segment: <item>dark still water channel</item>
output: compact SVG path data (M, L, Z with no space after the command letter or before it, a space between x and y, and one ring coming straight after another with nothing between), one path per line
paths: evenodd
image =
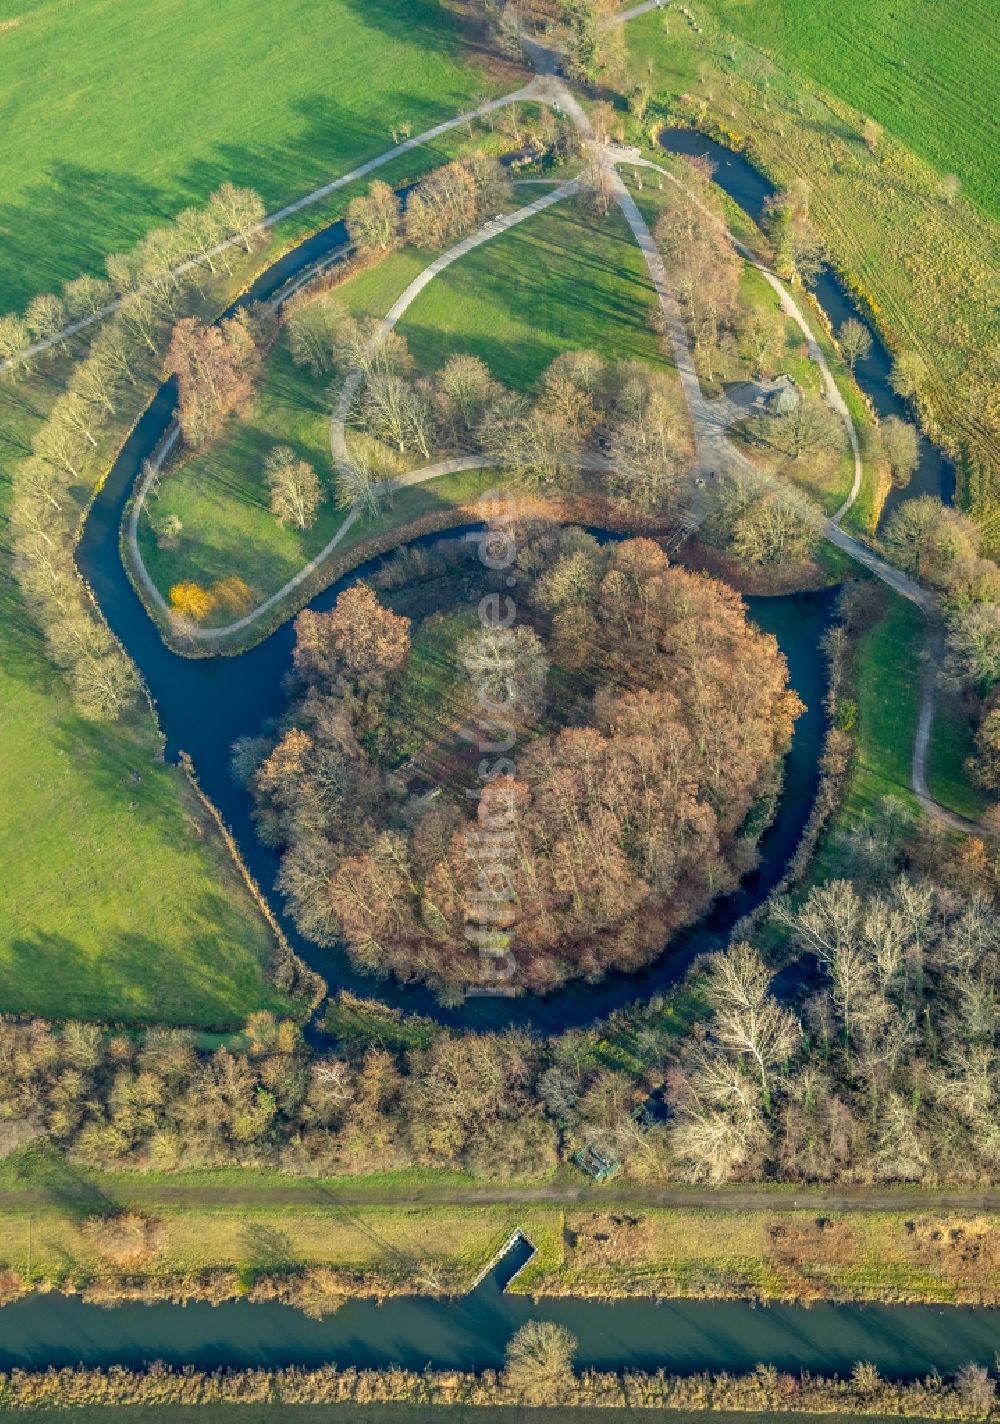
M480 1371L501 1366L509 1337L528 1319L553 1320L567 1327L579 1341L576 1365L608 1370L639 1369L691 1373L702 1370L748 1372L763 1361L785 1371L847 1375L858 1359L874 1362L885 1377L920 1377L935 1369L950 1374L972 1359L990 1365L1000 1340L1000 1312L942 1308L813 1305L757 1307L740 1302L540 1300L504 1294L503 1285L531 1252L522 1242L471 1295L450 1302L417 1297L392 1299L380 1306L369 1300L350 1302L333 1315L314 1321L288 1306L266 1303L130 1305L110 1310L64 1296L35 1296L0 1310L0 1369L120 1365L136 1368L155 1360L201 1368L340 1365L373 1368L395 1364L417 1371L427 1366Z
M855 304L834 271L825 267L810 288L836 331L850 316L864 321L873 338L871 355L855 364L855 378L881 418L893 415L912 422L908 407L889 382L892 360L876 331ZM747 158L693 130L667 129L659 136L662 147L675 154L707 157L714 164L714 180L758 225L762 222L767 201L777 189ZM955 467L938 447L921 435L919 443L919 463L909 484L904 489L892 489L881 512L883 519L908 498L929 494L951 503L955 490Z
M108 622L143 673L155 701L171 760L182 750L191 755L202 784L235 835L248 866L281 915L280 901L273 891L279 858L257 839L251 818L251 799L228 774L229 750L238 736L256 733L264 720L280 715L285 704L281 681L291 665L294 632L288 622L258 646L235 657L186 659L167 649L125 573L119 553L119 525L135 476L170 420L174 392L165 386L137 427L91 511L78 551L79 566L96 594ZM582 1024L674 983L696 954L725 941L735 921L763 899L780 878L808 819L818 780L817 760L824 731L825 667L817 646L832 612L832 592L749 600L754 621L777 637L789 663L791 681L807 709L798 722L786 765L785 784L776 818L761 840L761 866L702 922L672 939L669 952L638 975L610 974L595 985L573 985L544 999L471 997L461 1009L445 1010L428 990L355 974L344 954L319 948L299 936L289 918L280 918L296 950L335 990L342 988L465 1028L490 1028L516 1023L551 1032ZM376 560L331 586L308 605L327 610L350 582L373 572ZM453 538L456 530L421 542Z

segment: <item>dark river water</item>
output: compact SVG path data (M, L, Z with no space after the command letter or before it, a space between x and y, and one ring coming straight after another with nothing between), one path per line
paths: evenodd
M818 780L817 758L824 732L825 669L817 644L832 614L832 592L748 601L756 623L776 636L789 663L791 682L807 709L797 724L785 771L785 785L775 819L760 841L760 864L735 893L723 899L700 924L673 937L668 952L639 974L608 974L597 984L573 984L545 998L472 997L459 1009L444 1009L429 991L354 973L344 953L321 949L300 937L273 890L279 859L258 841L251 821L251 799L229 776L228 763L231 744L283 710L282 678L292 662L293 630L288 623L252 650L234 657L183 659L167 649L123 570L119 545L122 518L137 475L168 427L176 401L174 383L164 384L134 431L95 502L77 550L79 568L94 591L110 625L141 670L155 702L170 760L183 751L191 756L203 787L232 829L248 867L269 898L296 952L336 990L343 989L462 1028L487 1029L515 1024L549 1032L582 1025L676 982L697 954L725 943L735 922L763 900L780 879L808 819ZM313 236L268 269L236 305L267 299L312 263L346 250L347 232L341 221ZM378 561L360 568L316 597L309 608L329 609L347 584L372 573Z
M395 1364L414 1370L432 1367L477 1370L500 1367L509 1338L528 1319L552 1320L566 1326L578 1340L577 1366L611 1370L664 1368L677 1373L712 1371L749 1372L761 1361L785 1371L848 1374L857 1359L874 1362L885 1377L919 1377L935 1369L950 1374L972 1359L990 1365L1000 1340L1000 1312L940 1308L812 1305L756 1307L741 1302L540 1300L504 1294L503 1285L531 1252L520 1243L474 1292L462 1299L393 1298L382 1305L367 1300L348 1303L333 1315L315 1320L288 1306L264 1303L130 1305L109 1310L67 1296L35 1296L0 1310L0 1369L74 1365L139 1367L153 1360L208 1369L226 1366L318 1366L325 1363L373 1368Z
M289 1307L271 1304L130 1305L111 1311L60 1295L35 1296L0 1310L0 1369L76 1364L137 1366L154 1359L197 1366L319 1364L432 1366L477 1369L499 1366L508 1338L529 1317L564 1323L579 1340L578 1365L608 1368L745 1371L763 1361L791 1371L848 1372L857 1359L872 1360L887 1377L953 1371L969 1359L989 1363L1000 1343L1000 1312L922 1307L832 1306L758 1308L739 1302L532 1301L504 1294L503 1285L530 1253L521 1242L471 1295L447 1303L424 1298L352 1302L324 1320L311 1320ZM202 784L233 830L251 870L282 914L273 892L277 860L254 836L248 797L229 779L227 765L231 743L283 709L282 678L290 663L293 630L287 624L257 647L237 657L187 660L168 651L124 573L118 548L122 515L136 476L169 423L176 396L170 384L161 390L131 437L89 516L77 558L110 624L141 670L155 700L170 759L183 749L192 756ZM484 1029L515 1023L550 1032L585 1023L674 983L697 952L724 943L734 922L764 898L780 878L809 815L817 784L817 759L824 731L824 668L817 644L831 617L833 593L748 601L754 621L777 637L789 663L791 682L808 708L797 724L777 817L761 840L761 867L699 925L677 936L657 962L638 975L608 975L596 985L573 985L543 1000L472 999L460 1009L444 1010L429 993L355 975L343 955L311 946L281 917L294 946L331 984L456 1026ZM716 180L756 219L772 188L745 160L696 135L680 132L664 137L673 152L707 152L717 163ZM265 299L309 264L344 247L346 235L340 223L309 239L266 272L244 300ZM906 413L887 384L888 355L876 340L872 356L858 368L859 379L881 413ZM949 492L946 462L924 441L920 470L910 491ZM836 326L853 310L833 276L824 274L816 293ZM311 608L329 608L345 585L345 579L314 599Z

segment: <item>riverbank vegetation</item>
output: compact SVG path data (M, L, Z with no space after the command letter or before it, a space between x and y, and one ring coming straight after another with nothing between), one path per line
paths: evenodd
M338 1401L334 1424L439 1424L441 1405L416 1403L375 1405ZM330 1405L294 1405L294 1415L288 1415L289 1404L257 1404L240 1401L241 1424L271 1424L279 1418L292 1419L295 1424L331 1424ZM603 1424L631 1415L631 1408L571 1406L532 1407L532 1424ZM453 1405L450 1416L459 1424L515 1424L517 1406L465 1405ZM127 1424L190 1424L189 1405L154 1405L130 1404ZM121 1406L78 1405L72 1418L82 1424L121 1424ZM705 1413L652 1406L641 1416L650 1424L695 1424ZM232 1404L205 1401L199 1406L198 1424L231 1424ZM59 1424L67 1417L61 1409L35 1408L33 1416L44 1424ZM729 1424L745 1424L745 1417L722 1410L715 1416ZM845 1413L825 1413L826 1424L841 1424L851 1416ZM806 1424L817 1416L794 1411L784 1417ZM871 1424L891 1424L887 1416L867 1414Z
M833 261L882 334L897 363L897 388L911 400L929 437L942 441L960 463L960 497L994 543L997 500L998 431L989 393L995 384L989 334L996 315L989 289L997 263L997 225L946 183L947 174L928 167L887 130L866 129L864 116L834 93L817 93L798 69L787 69L729 27L729 10L702 4L693 19L675 6L631 21L610 48L602 80L626 94L644 93L641 124L631 130L640 140L665 121L704 127L747 153L779 185L805 199L809 219ZM621 63L617 45L623 44L629 64ZM762 23L757 15L739 27Z
M198 1418L215 1419L212 1407L240 1406L251 1419L272 1417L267 1406L285 1411L299 1406L303 1421L315 1417L308 1405L337 1405L359 1405L357 1420L373 1416L413 1421L451 1417L491 1424L528 1405L543 1424L612 1417L620 1410L679 1421L709 1413L765 1416L776 1413L799 1419L822 1415L828 1418L992 1419L997 1387L986 1368L971 1363L950 1379L933 1374L914 1382L885 1381L873 1367L861 1361L849 1379L785 1373L763 1364L750 1375L696 1373L689 1375L577 1372L568 1367L560 1376L562 1410L537 1408L536 1387L510 1368L478 1374L427 1370L418 1374L397 1368L380 1372L336 1368L203 1372L158 1366L148 1371L68 1369L44 1372L15 1371L0 1377L0 1407L12 1411L44 1409L58 1399L60 1410L100 1407L135 1407L137 1420L145 1420L150 1406L200 1406ZM392 1403L413 1407L389 1414ZM493 1408L508 1406L502 1415Z

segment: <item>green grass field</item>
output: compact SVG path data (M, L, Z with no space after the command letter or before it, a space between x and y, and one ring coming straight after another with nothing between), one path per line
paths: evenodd
M838 820L845 825L865 814L871 814L884 796L898 797L915 811L917 805L911 787L912 750L918 714L926 627L921 612L903 598L884 589L885 613L858 639L856 681L857 720L855 729L856 755L847 796ZM824 856L821 851L817 864L823 866Z
M179 770L156 763L159 746L151 718L141 708L130 725L95 725L75 715L63 677L51 666L8 572L6 547L0 546L0 753L4 798L0 837L0 1012L122 1021L160 1021L216 1027L238 1026L253 1009L284 1005L264 976L272 938ZM58 389L59 367L50 376L39 372L30 382L0 383L0 520L11 494L4 464L22 447Z
M911 785L912 755L919 708L927 633L925 618L909 601L884 589L885 611L881 619L863 633L858 642L856 688L856 757L845 802L836 820L841 829L874 810L883 796L893 796L903 801L912 811L918 809ZM986 807L986 800L970 782L962 763L971 746L965 718L940 691L928 759L928 785L932 795L941 805L960 814L978 817ZM835 843L826 843L818 852L810 878L816 880L840 873L840 853Z
M49 668L12 595L6 590L0 606L0 756L4 769L4 814L0 823L0 860L4 868L0 902L0 1011L29 1015L222 1026L239 1024L253 1009L286 1004L263 978L271 935L240 883L217 836L207 829L180 771L153 763L155 744L151 728L98 727L75 716L58 674Z
M850 809L870 811L883 796L892 795L912 803L911 778L912 750L918 712L922 672L921 657L926 631L923 616L912 604L886 590L886 612L879 622L863 634L859 642L857 672L857 758L849 799Z
M871 153L863 138L864 114L876 107L867 91L856 109L832 72L819 81L780 52L773 62L743 30L775 48L792 30L808 34L835 15L845 29L854 23L859 42L868 37L865 22L881 15L902 45L910 43L924 55L920 64L888 66L886 81L920 89L941 109L948 105L923 70L932 55L947 74L968 63L970 94L977 95L996 67L988 25L968 48L962 40L986 5L936 6L937 22L924 33L920 18L929 7L911 0L887 12L870 0L853 0L838 10L827 0L805 10L768 0L762 6L738 0L705 0L694 8L696 27L677 7L643 16L626 26L625 39L631 72L650 85L657 120L696 124L741 149L779 186L803 180L808 185L810 215L839 271L861 298L893 350L917 351L927 366L924 397L948 442L978 452L985 469L996 468L988 440L971 415L988 387L979 378L981 355L994 339L996 274L1000 247L995 201L988 209L962 197L950 202L942 187L943 172L958 171L963 149L975 170L995 148L995 108L985 104L972 125L951 127L946 165L938 169L898 135L887 118L883 137ZM967 483L960 470L960 499L986 522L997 499L990 477ZM848 67L838 54L828 51L820 63ZM788 17L785 28L772 18L780 9ZM905 130L908 111L899 111L895 121ZM633 138L648 137L635 126Z
M789 0L705 0L718 22L764 50L779 62L793 67L878 121L943 174L957 173L970 197L995 216L1000 216L1000 182L995 157L1000 138L994 81L1000 61L1000 31L997 8L984 0L950 4L935 0L902 0L891 6L880 0L816 0L807 5L789 4Z
M609 360L632 359L664 364L648 317L655 298L642 257L618 211L598 223L567 205L537 217L459 260L419 296L399 325L420 370L432 373L456 350L480 354L500 380L522 389L530 388L550 361L566 348L597 349ZM140 549L148 570L166 598L172 585L187 578L206 586L235 572L247 581L258 603L284 584L328 543L345 518L336 506L329 442L330 376L316 377L293 364L282 341L268 360L262 391L249 418L233 423L215 447L190 459L163 480L158 498L148 501L140 526ZM290 443L319 473L327 495L314 525L307 532L281 527L270 512L261 463L268 449L278 443ZM477 496L489 476L471 470L398 492L391 509L357 523L337 550L339 556L374 535L440 507ZM338 286L331 299L356 314L382 315L431 258L428 254L407 247ZM168 515L180 517L184 528L175 548L159 548L152 525ZM233 615L221 609L205 622L227 623Z
M957 699L949 695L945 688L939 688L937 704L928 757L928 787L935 799L953 811L974 819L981 817L992 803L987 795L973 784L965 769L964 762L974 751L973 737L974 729L965 711Z
M415 134L452 115L491 86L482 71L462 62L461 35L453 12L435 0L364 0L290 0L277 11L264 0L116 0L0 0L0 191L5 195L0 223L0 310L20 306L37 291L51 289L83 270L99 270L105 253L129 246L150 229L228 180L255 187L272 210L392 146L391 127L408 122Z
M412 304L398 326L421 368L434 371L454 352L469 352L484 360L495 377L512 388L529 390L547 365L565 349L593 349L609 361L638 360L661 366L665 363L649 319L657 301L642 255L618 209L598 220L567 201L477 249L443 273Z

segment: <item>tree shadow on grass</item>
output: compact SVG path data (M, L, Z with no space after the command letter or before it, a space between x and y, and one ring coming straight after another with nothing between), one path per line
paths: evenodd
M265 966L245 948L246 919L234 911L224 895L212 893L191 900L191 915L198 923L183 940L166 945L148 934L108 932L100 951L89 951L62 933L37 929L13 938L2 958L5 992L0 993L0 1009L23 1014L38 1013L50 1018L70 1017L97 1022L144 1024L170 1023L223 1031L241 1027L248 1014L259 1008L280 1008L279 994L265 981Z
M170 170L170 155L159 155L161 170L170 174L160 183L140 174L60 162L0 210L0 248L4 253L4 269L0 283L0 310L23 307L36 291L53 290L82 271L101 272L105 254L131 247L152 227L170 220L184 205L203 203L211 191L226 180L258 189L270 210L303 195L392 145L391 128L406 121L416 133L460 110L477 85L442 84L434 94L385 93L377 82L348 95L349 102L337 103L317 84L317 92L288 107L302 124L279 143L219 143L212 152ZM407 54L416 64L423 55L434 54L446 61L457 60L460 50L471 59L488 59L488 52L470 40L435 0L340 0L371 34L368 52L379 56L387 38L406 47L400 50L400 77L405 78ZM265 82L268 75L250 72L247 82ZM217 94L205 92L205 107L218 103Z
M287 1276L301 1268L301 1263L296 1255L290 1234L271 1223L255 1218L246 1222L241 1232L240 1243L244 1254L240 1269L241 1282L250 1290L260 1279L272 1276Z
M51 1141L34 1144L20 1153L14 1165L16 1178L20 1185L34 1192L73 1220L81 1221L94 1217L108 1218L119 1214L122 1208L108 1192L68 1159L62 1150Z
M165 190L138 177L69 163L56 164L47 176L20 193L18 204L6 203L0 210L0 247L4 254L4 270L0 290L0 309L23 307L37 290L57 290L61 282L84 271L103 274L104 255L134 245L150 227L172 216Z

